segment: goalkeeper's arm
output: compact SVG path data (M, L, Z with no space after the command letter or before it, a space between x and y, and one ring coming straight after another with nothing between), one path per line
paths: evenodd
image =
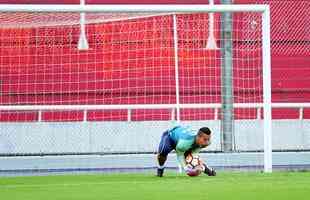
M185 158L185 152L177 148L176 147L177 161L178 159L179 169L180 174L183 171L185 171L187 174L189 170L191 170L186 163Z
M177 158L180 168L185 170L186 165L184 153L186 152L180 151L177 149L176 150Z

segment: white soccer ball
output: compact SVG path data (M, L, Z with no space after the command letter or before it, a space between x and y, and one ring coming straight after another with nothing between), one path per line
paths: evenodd
M189 154L185 159L187 166L188 167L194 169L198 167L201 167L202 165L202 161L198 155L195 155Z

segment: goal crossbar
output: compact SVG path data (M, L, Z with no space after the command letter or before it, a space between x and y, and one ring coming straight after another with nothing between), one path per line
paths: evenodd
M73 4L61 5L57 4L53 5L43 4L30 5L16 4L2 4L0 7L0 12L264 12L269 10L269 5L254 5L246 4L222 5L168 5L154 5L150 4L146 5L141 4L139 5L95 5L77 5Z

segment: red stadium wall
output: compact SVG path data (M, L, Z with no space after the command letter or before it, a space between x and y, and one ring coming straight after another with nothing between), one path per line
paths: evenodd
M1 90L0 103L5 104L23 103L40 104L127 104L149 103L151 99L145 98L130 98L120 100L112 95L123 96L135 91L127 91L123 94L108 94L104 92L105 88L122 87L137 84L137 82L119 81L112 81L120 77L142 77L154 76L154 72L150 74L143 74L138 71L130 72L122 67L127 66L147 66L151 64L155 66L167 66L165 71L154 71L159 74L174 74L173 44L169 44L164 50L157 47L162 44L155 43L151 44L134 44L134 54L138 57L151 57L152 60L129 63L126 58L127 54L123 53L105 54L110 51L103 41L112 41L108 36L113 33L113 39L118 40L126 36L119 34L119 38L115 37L119 32L118 25L105 24L107 25L89 27L87 31L89 38L90 45L95 44L92 49L84 53L70 46L76 47L79 33L79 28L74 29L72 35L72 41L62 41L65 47L51 49L43 42L34 41L34 37L26 37L36 34L36 37L47 37L46 30L34 33L33 29L25 29L1 31L0 40L1 47L0 51L2 67L0 68ZM310 4L305 4L301 1L283 1L236 0L235 3L245 3L270 2L272 14L272 102L310 102L310 53L309 48L310 34L307 28L309 21L308 13ZM63 112L43 113L42 119L48 121L68 121L76 120L81 121L83 117L82 112ZM117 115L109 111L90 111L87 116L88 120L126 120L127 111L118 111ZM192 52L202 57L210 56L210 51L190 52L180 50L180 74L182 78L182 66L195 65L197 72L205 70L204 63L194 62L186 63L187 58L192 57ZM166 92L166 98L154 103L175 103L174 88L165 86L173 86L174 80L155 80L162 92ZM22 113L18 114L0 113L0 121L37 121L37 113ZM169 119L169 113L165 110L151 111L152 115L142 114L138 111L133 114L133 120L142 120L141 115L145 120L158 119ZM298 118L298 109L273 109L273 117L279 119ZM193 103L208 102L209 94L196 99L194 95L183 94L181 99L182 103ZM119 65L123 70L111 72L108 63L112 63L114 59L120 57L124 59ZM187 77L192 77L188 83L186 79L181 79L180 84L186 84L195 85L194 78L196 71L183 71ZM130 3L127 1L106 1L92 0L87 3ZM65 29L50 30L51 36L67 34ZM208 35L207 28L199 32L197 37L205 41ZM219 77L220 71L216 70L212 72L203 71L207 77ZM153 89L154 82L150 83L143 82L146 91L158 92ZM108 34L98 39L94 33L103 31ZM104 83L100 82L91 84L86 81L91 80L111 80ZM184 115L191 119L196 120L201 117L190 116L185 114L191 110L183 110ZM152 34L162 34L168 40L172 36L171 32ZM208 88L208 84L211 80L207 79L199 84ZM215 116L209 114L200 116L205 119L211 119ZM143 35L130 36L133 40L137 40L141 37L148 37ZM206 45L202 42L194 44L188 48ZM18 83L9 85L4 83L14 80L19 80ZM97 92L82 94L81 90L92 90ZM306 109L304 114L306 118L310 118L310 111ZM40 1L25 1L15 3L40 3ZM152 30L157 30L154 24L148 24ZM147 45L153 50L148 51L142 50ZM182 27L179 27L180 40L182 40ZM194 21L199 19L200 15L193 15ZM161 59L155 55L160 55L171 59ZM78 1L65 1L65 3L78 3ZM34 44L41 48L28 48ZM45 69L40 73L36 73L39 68ZM46 1L43 3L58 3L55 1ZM191 3L205 3L200 1L191 1ZM169 17L164 22L172 23ZM242 29L242 24L237 24L238 29ZM102 70L102 59L106 61ZM5 65L14 65L14 68L9 68ZM210 112L201 109L199 113ZM116 49L123 48L120 46L112 46ZM160 112L160 116L156 117L156 112ZM298 10L299 15L292 14ZM220 86L220 79L215 79L218 83ZM138 30L145 27L134 27ZM212 63L217 67L220 63ZM55 67L46 68L50 64ZM190 28L195 28L194 22ZM220 98L214 100L220 103ZM153 51L158 48L158 53ZM8 3L1 0L0 3ZM51 74L47 78L45 74ZM168 91L162 91L164 87ZM81 59L86 61L81 63ZM50 92L50 96L45 94ZM60 78L59 73L63 74ZM221 91L212 91L218 93ZM67 82L64 86L63 82Z

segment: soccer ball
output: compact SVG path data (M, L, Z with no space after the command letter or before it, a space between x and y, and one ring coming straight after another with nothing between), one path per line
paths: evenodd
M194 155L190 154L185 158L186 164L188 166L185 166L189 169L190 169L187 173L187 175L192 176L199 176L201 173L203 169L203 163L199 156L198 155Z
M189 167L193 169L202 165L202 161L198 155L194 155L190 154L185 158L185 160L188 168Z

